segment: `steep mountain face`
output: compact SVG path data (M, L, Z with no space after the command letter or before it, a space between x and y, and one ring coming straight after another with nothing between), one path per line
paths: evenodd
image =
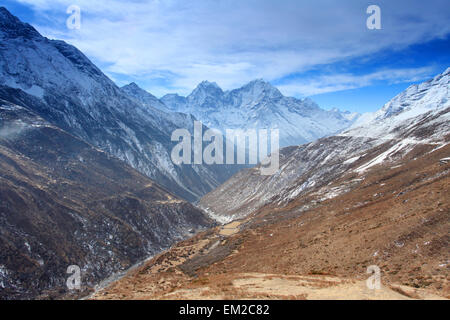
M354 136L359 135L378 137L389 132L402 121L435 110L442 110L450 106L449 97L450 68L447 68L444 72L423 83L411 86L395 97L379 110L375 112L362 115L345 134Z
M217 84L204 81L186 98L172 94L164 96L161 100L170 110L192 114L207 126L225 131L225 129L263 129L278 128L280 132L280 146L297 145L317 139L340 131L350 126L357 118L357 114L342 113L336 110L326 111L322 109L310 99L299 99L283 96L280 91L267 82L260 79L251 82L241 88L224 92Z
M138 104L143 108L150 111L159 118L163 118L171 123L177 128L183 128L187 130L192 133L193 131L193 126L195 119L192 115L176 112L169 111L163 103L154 96L141 88L135 83L130 84L122 87L121 89L123 93L127 95L128 98L132 100Z
M166 107L173 111L183 110L186 106L187 102L187 98L183 96L181 96L177 94L167 94L160 99L160 101L164 103Z
M450 74L448 68L444 73L425 83L411 87L388 103L370 120L361 126L350 129L339 135L320 139L315 142L296 147L281 149L279 170L273 176L261 176L257 174L258 168L241 171L215 190L203 197L199 202L202 207L218 220L223 222L246 216L265 205L270 203L282 206L309 192L315 192L320 195L322 200L332 198L349 190L351 185L363 179L366 171L380 164L399 159L419 145L425 145L439 148L449 143L450 123L450 106L448 90ZM352 181L348 181L340 187L329 188L328 184L349 171L361 176Z
M157 98L155 96L139 87L136 83L133 82L125 86L121 87L122 91L130 97L131 97L139 103L146 107L150 107L157 108L164 111L169 111L165 105Z
M41 36L33 27L20 21L4 8L0 8L0 98L27 107L49 122L124 161L142 173L150 177L176 194L190 201L194 201L228 178L233 173L221 166L186 165L176 166L171 162L170 153L175 143L170 141L171 133L178 128L192 128L192 116L164 112L158 109L159 104L148 95L141 100L129 97L125 92L130 92L133 88L120 89L81 53L76 48L61 41L50 40Z
M78 265L81 269L81 279L82 289L88 289L115 272L122 271L149 256L157 253L197 230L212 227L212 222L199 210L169 192L121 161L51 124L29 109L0 100L0 299L48 297L60 297L69 293L66 284L68 265Z

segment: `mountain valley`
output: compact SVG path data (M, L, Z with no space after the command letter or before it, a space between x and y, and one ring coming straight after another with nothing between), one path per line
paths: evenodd
M450 99L450 68L424 82L411 85L375 112L363 113L325 110L309 98L286 97L275 87L263 79L257 79L239 88L225 91L214 82L202 81L189 95L167 94L160 99L133 83L119 87L80 51L67 42L45 38L32 26L19 20L4 7L0 9L0 299L163 299L450 299ZM279 166L272 175L261 175L262 165L174 164L170 155L177 141L171 141L174 130L181 129L193 135L196 121L202 121L202 129L280 129ZM79 291L67 288L68 266L79 267L81 274ZM381 273L381 288L373 290L365 282L378 267Z

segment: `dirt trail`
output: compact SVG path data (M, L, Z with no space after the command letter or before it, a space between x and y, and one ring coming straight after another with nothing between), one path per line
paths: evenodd
M368 288L365 281L346 279L324 275L290 276L275 274L251 273L245 273L229 276L197 279L186 282L175 276L171 279L166 274L163 279L147 284L147 288L141 288L128 284L117 291L111 288L106 292L98 293L95 299L152 299L171 300L180 299L185 300L222 299L286 299L309 300L410 300L414 299L435 300L444 299L425 290L402 286L391 287L383 286L379 289L372 290ZM172 288L164 291L157 287L171 282Z
M232 285L248 292L273 295L278 296L303 296L309 300L327 299L338 300L400 300L411 299L412 296L423 299L440 299L440 297L424 292L415 291L411 293L411 289L403 286L401 293L385 286L381 286L381 288L372 290L368 288L365 281L360 281L344 279L338 277L322 276L288 276L265 274L254 273L247 274L242 278L237 278Z

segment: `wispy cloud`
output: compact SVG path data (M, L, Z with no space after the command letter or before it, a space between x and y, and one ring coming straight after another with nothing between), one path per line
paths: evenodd
M263 78L270 81L279 81L293 73L301 73L318 66L375 54L384 50L400 50L410 45L444 37L450 33L450 14L447 0L410 1L404 0L389 1L381 0L376 1L382 9L382 30L372 31L366 29L366 1L349 0L345 1L320 0L314 1L284 0L228 0L206 1L202 0L184 1L180 0L128 1L111 0L107 1L77 0L18 0L51 17L59 16L59 20L43 22L37 28L47 36L64 39L73 44L102 64L103 70L119 79L122 74L153 84L151 89L156 95L171 91L188 92L201 81L206 79L215 81L225 89L234 88L256 78ZM350 88L382 78L385 73L381 71L360 77L344 74L319 77L308 82L284 85L282 89L289 93L308 95L313 93ZM76 31L66 29L64 22L65 12L59 13L72 4L78 4L82 10L82 28Z
M427 67L405 69L386 69L368 74L356 75L347 73L323 75L306 79L293 80L277 86L285 95L297 95L301 94L307 96L352 89L370 86L375 84L380 81L386 82L392 84L415 82L429 78L433 75L434 67L429 66Z

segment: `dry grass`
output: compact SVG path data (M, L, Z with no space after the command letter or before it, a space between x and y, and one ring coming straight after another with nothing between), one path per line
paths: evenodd
M324 201L310 210L299 212L300 208L315 199L311 194L301 196L284 207L268 206L257 212L251 221L246 221L245 228L227 237L227 241L222 241L224 236L219 229L200 235L175 247L159 261L150 262L144 272L124 279L112 286L118 291L108 297L120 297L127 283L137 287L138 283L152 289L149 298L162 298L168 293L177 293L169 298L193 299L206 297L224 299L303 299L322 295L334 297L339 293L340 288L353 297L368 298L405 298L448 297L450 293L449 253L450 205L450 165L441 165L438 160L450 154L450 145L427 155L428 149L412 151L399 168L394 164L375 167L353 186L351 191L335 198ZM366 268L374 264L381 268L381 278L385 291L377 296L371 296L365 291ZM168 277L167 287L161 288L154 285L162 275L156 269L167 258L177 271ZM196 278L183 273L178 267L182 263L195 266ZM355 173L350 173L329 187L338 186L356 178ZM143 298L132 290L126 292L126 297ZM219 245L211 250L206 249L219 240ZM286 285L286 292L280 292L279 285ZM256 280L252 273L260 274ZM414 160L419 154L423 156Z

